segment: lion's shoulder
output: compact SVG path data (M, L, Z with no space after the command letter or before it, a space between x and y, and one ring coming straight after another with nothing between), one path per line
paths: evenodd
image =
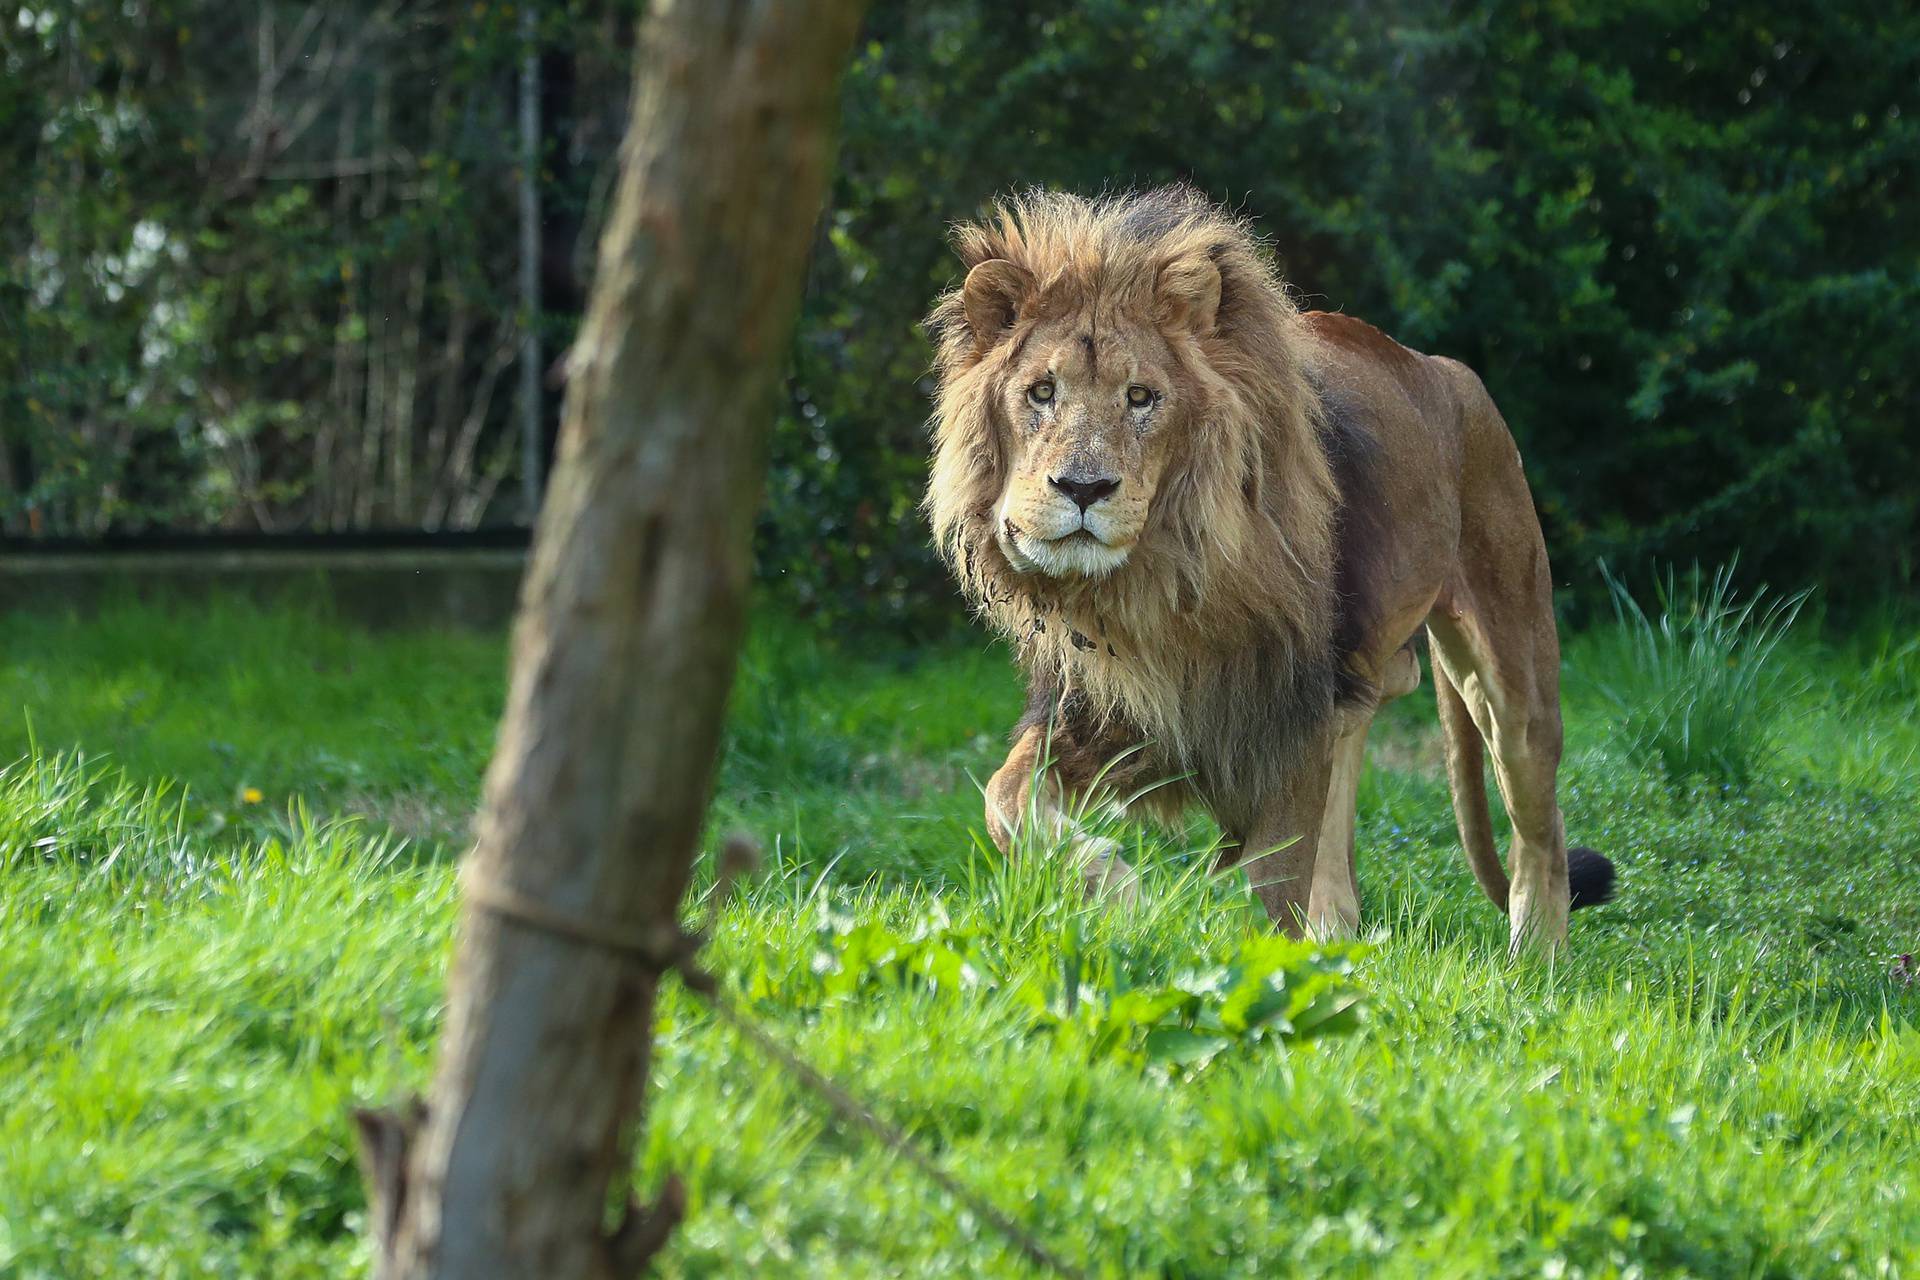
M1376 326L1347 313L1309 310L1301 318L1311 336L1326 347L1379 364L1420 363L1425 357L1403 345Z
M1367 417L1381 419L1375 427L1392 435L1391 419L1398 409L1412 408L1425 429L1450 428L1463 414L1478 415L1490 401L1477 375L1467 366L1451 358L1424 353L1408 347L1374 325L1345 313L1315 311L1302 314L1301 320L1313 346L1323 395L1342 394L1362 406Z

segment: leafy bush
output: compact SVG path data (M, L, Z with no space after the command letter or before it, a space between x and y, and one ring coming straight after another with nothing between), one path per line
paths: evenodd
M1171 979L1128 985L1107 956L1074 950L1064 954L1058 983L1028 982L1019 992L1039 1027L1051 1033L1062 1048L1092 1060L1110 1057L1137 1064L1156 1074L1176 1078L1197 1073L1226 1051L1348 1033L1361 1027L1365 1007L1361 991L1351 980L1357 947L1327 947L1274 935L1250 937L1224 962L1175 974Z
M1048 1034L1066 1052L1089 1061L1114 1058L1168 1079L1191 1077L1223 1053L1353 1032L1363 1024L1364 996L1352 977L1359 946L1323 946L1272 935L1245 936L1217 962L1171 975L1142 974L1122 948L1083 937L1080 912L1069 908L1039 947L1026 947L981 921L957 926L936 899L905 929L822 906L813 960L805 972L777 977L762 965L748 978L748 998L762 1004L818 1007L911 988L945 996L965 992L1008 992L1038 1033Z
M1121 1060L1164 1080L1189 1079L1221 1055L1358 1031L1366 1003L1353 975L1360 946L1330 946L1232 928L1215 945L1212 962L1139 945L1141 937L1179 935L1179 918L1209 917L1211 884L1191 867L1147 882L1127 912L1113 912L1110 902L1088 901L1069 846L1069 834L1040 848L1026 848L967 896L974 909L958 924L938 897L901 924L840 904L817 902L813 957L802 971L756 962L746 980L748 1000L770 1007L825 1007L912 989L943 997L966 992L1009 995L1024 1020L1074 1058Z
M991 988L1002 982L1002 967L989 958L992 951L982 930L955 928L937 902L905 933L875 919L860 923L830 911L823 912L806 995L821 1003L854 998L873 990L916 987L945 992ZM776 994L761 980L751 994L764 998Z
M1743 600L1734 593L1732 563L1717 569L1709 581L1697 564L1682 576L1670 568L1655 584L1657 616L1649 616L1625 585L1602 566L1629 659L1624 680L1607 690L1617 710L1616 733L1628 756L1644 766L1656 769L1676 788L1700 782L1723 787L1746 787L1768 757L1783 682L1774 665L1776 654L1806 599L1807 591L1767 602L1764 586Z

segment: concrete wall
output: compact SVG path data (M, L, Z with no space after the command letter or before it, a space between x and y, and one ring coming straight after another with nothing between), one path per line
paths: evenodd
M526 557L525 551L495 548L446 550L409 548L360 550L276 549L0 553L0 612L18 610L87 613L109 600L132 598L152 602L191 602L214 594L240 595L267 602L326 593L341 616L371 627L445 626L500 628L510 619Z

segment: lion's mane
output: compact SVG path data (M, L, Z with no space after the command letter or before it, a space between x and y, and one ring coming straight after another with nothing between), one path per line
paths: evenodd
M1341 668L1337 541L1341 501L1315 371L1315 340L1246 223L1186 187L1094 199L1037 190L1001 201L983 223L958 225L952 239L965 267L1004 258L1029 271L1038 286L1008 339L982 353L969 330L959 288L940 297L926 324L937 345L933 460L925 503L939 550L977 611L1011 640L1037 691L1056 700L1069 697L1100 721L1127 725L1160 746L1164 766L1191 773L1217 808L1277 778L1295 759L1302 738L1331 712ZM1168 342L1197 405L1153 503L1147 526L1127 562L1104 578L1069 580L1016 572L1000 550L992 523L1009 467L995 389L1011 353L1037 322L1099 303L1150 317L1163 271L1204 260L1219 270L1222 286L1216 324L1208 334L1168 333Z

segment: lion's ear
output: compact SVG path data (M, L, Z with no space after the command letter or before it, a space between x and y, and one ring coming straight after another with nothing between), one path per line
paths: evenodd
M1166 264L1159 273L1156 290L1162 320L1169 327L1185 327L1197 336L1212 334L1217 322L1222 286L1220 272L1210 257L1196 254L1175 259Z
M1032 274L1024 268L1006 259L995 258L978 263L969 272L962 291L964 313L978 351L984 353L999 343L1013 325L1023 304L1032 292L1034 281Z

